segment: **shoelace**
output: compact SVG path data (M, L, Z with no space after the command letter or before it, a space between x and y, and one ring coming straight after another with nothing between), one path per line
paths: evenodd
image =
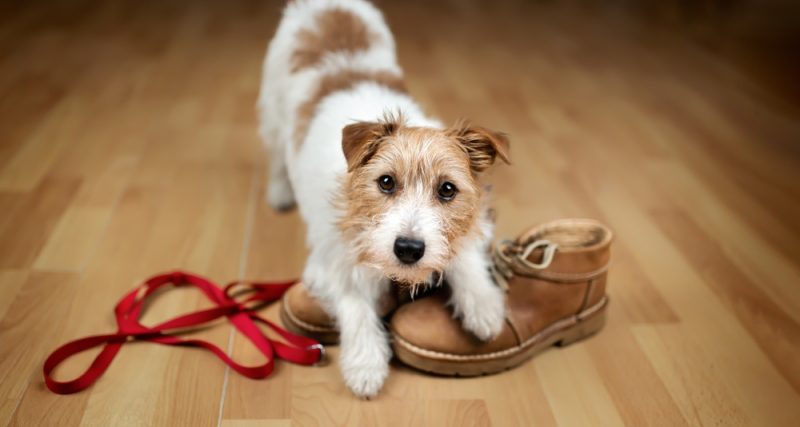
M558 248L558 245L547 240L541 239L532 241L525 245L518 244L511 240L503 240L496 246L493 255L494 275L499 285L504 289L508 289L508 282L514 275L512 268L514 261L531 270L543 270L550 266ZM534 263L528 260L531 253L538 248L543 248L543 253L542 260L538 263Z
M54 350L45 361L43 369L45 382L50 391L60 394L68 394L80 391L90 386L104 373L124 344L130 340L147 341L165 345L197 347L208 350L237 372L249 378L259 379L268 377L273 370L275 357L302 365L313 365L323 360L325 356L324 347L313 339L293 334L257 314L254 309L280 298L296 281L270 283L232 282L223 288L208 279L194 274L178 271L152 277L128 293L119 301L114 310L118 328L116 333L91 336L71 341ZM140 318L145 301L157 290L167 285L180 286L192 286L202 291L215 307L181 315L153 326L145 326L140 323ZM225 316L268 360L259 366L244 366L233 360L227 353L217 346L204 340L184 338L176 335L182 330L211 322ZM74 355L100 345L104 346L84 373L75 379L63 382L53 379L51 375L54 369L65 360ZM265 325L284 339L285 343L272 340L258 327L257 322ZM232 293L236 289L236 296L250 294L238 301Z

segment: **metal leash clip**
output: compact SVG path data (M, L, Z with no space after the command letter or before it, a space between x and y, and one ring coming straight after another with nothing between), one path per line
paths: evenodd
M318 349L320 353L319 360L311 366L323 366L327 365L328 361L327 353L325 347L320 343L316 343L306 347L306 350Z

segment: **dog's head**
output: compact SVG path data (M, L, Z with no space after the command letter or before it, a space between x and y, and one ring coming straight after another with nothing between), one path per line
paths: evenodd
M343 128L342 145L349 169L343 185L343 216L338 224L352 244L359 262L373 265L395 280L407 283L421 283L429 280L433 272L441 272L456 251L460 237L479 232L478 220L483 208L482 189L478 181L479 175L499 158L508 163L508 138L500 133L462 123L445 130L405 126L401 117L388 117L379 122L358 122Z

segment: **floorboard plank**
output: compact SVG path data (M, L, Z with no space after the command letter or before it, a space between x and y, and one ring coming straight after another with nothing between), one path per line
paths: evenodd
M282 3L247 0L196 3L76 0L0 4L0 425L190 425L195 426L380 425L800 425L800 258L800 92L791 87L798 70L787 54L796 46L798 9L785 0L773 0L768 8L749 0L731 3L667 1L645 7L629 2L486 0L463 2L415 0L378 2L397 39L398 54L412 95L432 114L448 124L461 117L510 133L512 165L496 167L489 175L499 237L513 237L529 226L560 217L593 217L609 224L616 234L609 280L609 321L604 331L584 342L546 352L512 370L488 377L454 379L425 375L394 362L382 393L368 402L353 397L340 378L337 347L330 347L331 364L309 368L279 361L272 377L259 381L243 378L203 351L141 344L127 345L104 376L91 389L69 396L54 395L42 385L41 364L47 353L65 341L114 329L113 303L140 280L161 271L186 268L223 282L237 278L267 280L300 277L307 254L304 225L297 210L276 214L265 202L267 164L255 109L265 48L281 16ZM208 305L203 297L185 288L162 294L144 313L147 323ZM228 350L235 359L255 365L262 357L226 324L196 333ZM61 379L77 376L96 354L88 351L67 361L55 374ZM277 304L263 310L266 317L278 321Z

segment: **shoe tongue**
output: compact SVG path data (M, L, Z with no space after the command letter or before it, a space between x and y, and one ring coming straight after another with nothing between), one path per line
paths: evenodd
M596 221L587 219L564 219L553 221L530 228L518 236L516 240L516 245L525 246L538 240L544 240L557 245L561 251L565 251L584 250L611 240L611 231L600 223Z
M550 272L568 274L577 274L590 272L605 267L609 258L608 247L612 238L612 233L609 229L597 221L586 219L563 219L546 223L532 228L522 233L516 240L516 244L522 248L536 241L545 240L558 246L551 264L543 270ZM545 247L540 247L533 250L527 258L531 263L538 264L542 262L545 251Z
M518 246L524 246L536 240L537 235L540 230L540 226L535 226L525 231L521 234L515 239L515 244Z

